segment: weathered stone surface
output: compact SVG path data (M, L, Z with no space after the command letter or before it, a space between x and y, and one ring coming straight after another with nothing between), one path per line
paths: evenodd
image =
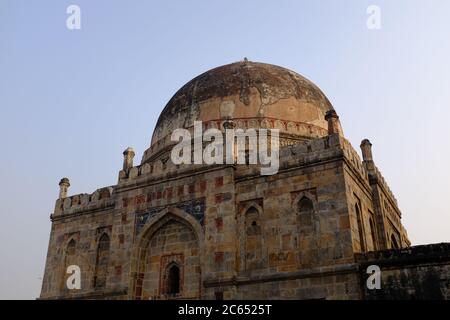
M362 290L365 299L384 299L407 300L413 299L424 300L450 300L450 243L435 244L411 247L403 249L394 249L368 253L364 254L356 254L357 261L360 263ZM376 265L380 267L381 271L381 288L378 290L368 290L365 285L368 275L366 271L369 265Z
M410 265L397 263L397 258L389 259L383 272L384 293L370 293L363 286L365 279L361 269L369 263L383 263L385 253L366 253L375 250L398 248L396 253L410 245L395 198L373 161L369 143L364 143L364 162L344 137L337 116L330 117L331 124L325 120L325 114L332 107L321 91L309 81L286 69L264 64L241 62L209 71L188 83L170 101L160 117L149 149L145 152L141 165L133 166L134 151L127 149L117 185L96 190L93 194L67 196L68 179L62 180L60 197L56 202L41 294L41 298L142 299L188 298L199 299L346 299L411 297L412 289L416 298L450 298L439 283L448 283L449 261L443 258L440 265L434 262L435 256L426 248L420 255L414 247L412 255L423 260L412 260ZM280 171L273 176L261 176L258 166L236 165L173 165L169 157L170 145L168 137L176 127L190 128L194 120L203 120L206 127L223 129L223 124L234 124L239 128L260 127L281 129ZM65 284L67 265L79 265L82 273L81 290L68 290ZM439 252L441 256L448 257L450 250L447 245ZM399 289L388 289L392 283L401 285Z

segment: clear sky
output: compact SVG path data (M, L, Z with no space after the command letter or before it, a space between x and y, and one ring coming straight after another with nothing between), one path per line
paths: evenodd
M374 158L397 198L403 214L403 221L413 245L450 241L450 215L447 201L450 197L450 173L448 166L450 155L450 0L411 0L383 1L379 0L243 1L194 0L134 1L91 0L51 1L0 0L0 138L2 151L0 160L0 299L13 298L33 299L39 295L51 225L49 219L57 197L59 179L67 175L71 182L70 194L93 192L97 188L115 184L122 162L122 151L129 146L135 147L137 163L148 146L158 114L176 90L193 77L213 67L248 58L287 67L309 78L323 90L339 114L346 136L357 150L362 139L369 138L373 144ZM72 3L81 7L81 30L68 30L66 9ZM381 8L381 30L368 30L366 8L373 3Z

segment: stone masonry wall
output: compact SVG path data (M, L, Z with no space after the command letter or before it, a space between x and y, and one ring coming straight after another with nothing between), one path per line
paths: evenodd
M373 210L367 174L356 153L341 135L335 134L300 144L282 147L280 151L280 168L277 175L261 176L259 166L231 165L216 166L198 165L173 165L170 160L160 159L120 171L118 185L100 189L90 195L77 195L58 200L52 217L53 221L41 298L118 298L141 299L186 298L237 298L242 299L276 297L303 299L311 298L360 299L361 293L354 253L361 251L360 227L354 207L357 202L361 209L365 251L375 248L369 232L368 217ZM106 269L107 274L105 286L94 287L98 266L99 239L106 234L110 242ZM82 289L74 291L64 290L65 269L69 263L78 264L82 270ZM167 295L167 270L173 263L180 268L180 292L174 296ZM75 240L75 253L67 254L70 240Z
M430 300L446 300L450 299L450 243L435 244L418 246L402 249L393 249L356 255L357 260L360 265L362 291L365 299L374 300L382 299L393 300L407 300L411 299ZM370 290L365 286L368 276L366 270L368 265L376 265L380 267L381 273L381 289L376 289Z

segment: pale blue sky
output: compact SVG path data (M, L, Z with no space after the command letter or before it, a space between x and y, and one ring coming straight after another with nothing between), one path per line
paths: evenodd
M176 90L193 77L213 67L244 59L277 64L297 71L317 84L330 99L341 118L345 134L358 151L361 139L368 138L373 142L374 159L397 197L412 244L450 241L450 218L447 201L450 197L450 172L448 168L450 153L450 61L450 2L446 0L365 1L361 0L323 1L208 1L126 1L96 0L46 1L0 0L0 131L2 154L0 158L0 298L35 298L39 294L51 224L49 220L58 192L58 180L66 175L71 181L70 193L93 192L96 188L116 183L122 160L122 152L128 145L135 148L138 162L147 147L159 113ZM66 7L71 4L80 5L82 30L69 31L66 27ZM381 7L382 30L368 30L366 9L371 3Z

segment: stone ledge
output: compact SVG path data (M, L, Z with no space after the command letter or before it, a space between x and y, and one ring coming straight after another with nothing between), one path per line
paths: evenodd
M226 286L235 286L253 284L276 281L296 280L306 278L324 277L337 275L357 273L358 271L358 264L346 264L344 265L340 265L329 267L322 267L311 269L307 269L299 271L280 274L267 275L250 278L251 277L241 277L239 276L216 280L216 279L207 280L203 281L204 288Z
M382 266L401 266L413 264L435 263L446 262L450 262L450 243L437 243L439 244L422 245L399 249L394 249L355 254L356 261L361 264L361 268L364 268L368 265L374 264Z
M98 212L102 212L115 209L116 204L115 201L113 201L110 203L95 207L83 209L84 210L78 210L71 213L57 214L52 214L50 215L50 219L52 222L62 220L68 218L78 217L79 216L93 214Z
M125 296L127 295L128 289L124 289L122 290L98 291L92 291L81 294L74 295L68 296L56 296L44 298L37 298L37 300L70 300L91 299L97 299L101 298L102 299L110 297Z

